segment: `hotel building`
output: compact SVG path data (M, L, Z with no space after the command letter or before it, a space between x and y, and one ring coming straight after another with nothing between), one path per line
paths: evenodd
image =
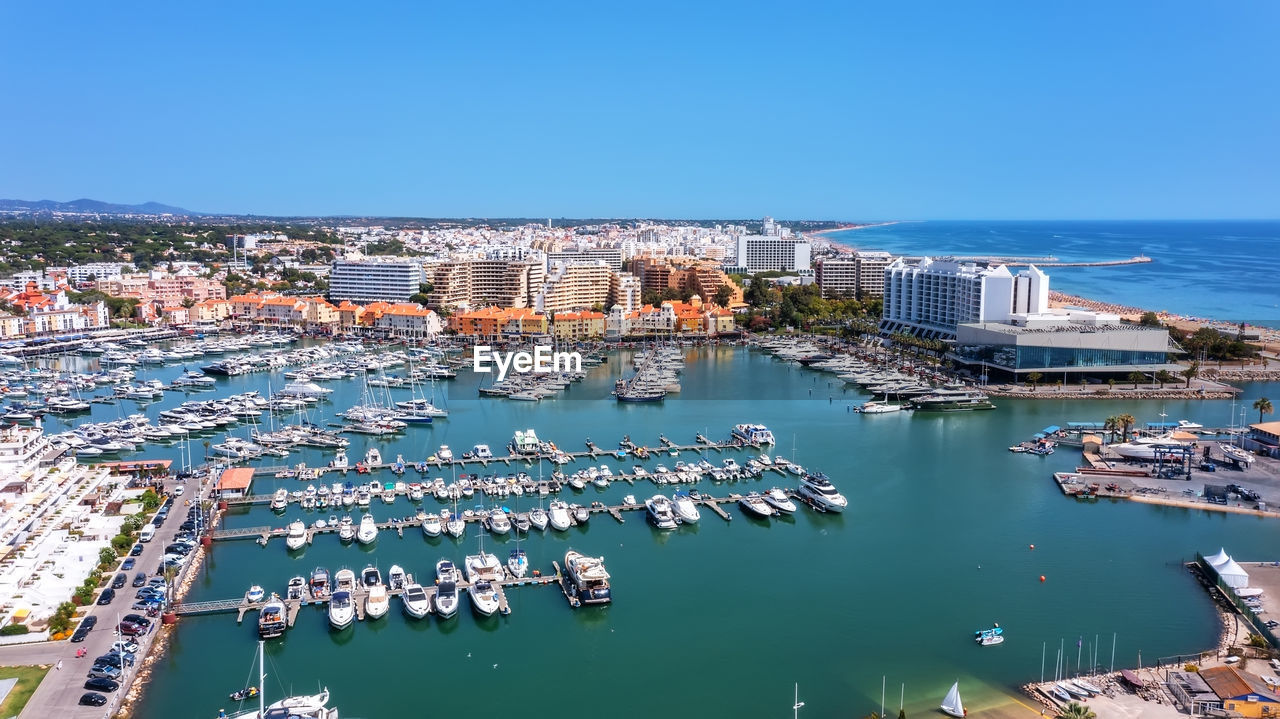
M403 258L357 257L338 259L333 262L329 280L330 284L329 297L334 301L348 300L364 302L375 301L406 301L418 291L424 280L423 269L418 261Z

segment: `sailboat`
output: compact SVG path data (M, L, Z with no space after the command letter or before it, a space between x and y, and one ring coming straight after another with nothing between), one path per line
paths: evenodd
M963 706L958 688L958 681L956 681L950 689L943 701L940 707L943 712L951 716L960 719L965 718L965 710Z
M258 708L230 715L220 712L219 716L228 719L265 719L269 717L284 716L300 719L338 719L338 709L326 707L329 697L328 689L322 689L318 694L289 696L267 706L265 699L266 676L263 655L264 642L260 640L258 650L259 679L258 686L264 689L257 692Z

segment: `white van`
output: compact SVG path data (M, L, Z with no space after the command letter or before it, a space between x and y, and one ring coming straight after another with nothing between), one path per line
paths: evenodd
M140 531L140 541L144 542L148 542L152 540L155 533L155 529L154 525L148 524L143 527Z

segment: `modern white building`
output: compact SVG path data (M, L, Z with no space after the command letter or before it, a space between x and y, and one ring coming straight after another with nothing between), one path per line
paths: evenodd
M349 300L358 302L385 301L406 302L412 294L419 293L419 287L424 281L423 269L420 263L412 259L393 257L368 257L358 256L334 260L331 268L329 298L334 301Z
M596 247L589 247L575 250L552 251L547 253L547 270L551 271L551 266L555 264L595 264L602 261L611 269L616 272L621 271L624 259L623 250L618 248Z
M908 333L928 339L955 340L958 325L969 323L1007 323L1015 313L1038 314L1048 310L1048 275L1033 266L1014 275L1006 266L980 267L976 263L925 257L911 265L900 259L887 266L884 272L884 303L880 327L882 334Z
M78 285L85 282L115 279L121 277L127 267L132 270L132 266L124 263L90 263L86 264L70 266L66 268L67 279L74 284Z
M735 268L747 274L777 270L790 271L809 271L811 267L811 245L805 238L759 235L739 235L736 241L736 251Z

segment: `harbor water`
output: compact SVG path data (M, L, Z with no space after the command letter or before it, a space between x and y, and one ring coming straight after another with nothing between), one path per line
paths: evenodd
M1048 457L1009 454L1005 448L1052 424L1100 420L1126 410L1143 422L1160 420L1154 403L998 400L995 412L860 415L848 409L866 398L833 377L741 347L689 348L680 392L657 404L621 405L607 394L632 356L622 351L556 398L531 403L477 397L476 388L492 379L465 371L435 389L451 416L389 440L352 434L348 453L353 464L376 445L385 461L424 459L445 443L458 453L485 442L500 456L515 430L531 428L566 451L584 449L587 438L609 451L625 436L653 448L661 435L691 445L697 433L724 440L735 423L764 422L778 438L774 453L826 472L851 503L845 514L817 514L804 506L790 518L757 521L729 504L730 523L704 510L701 521L664 534L648 526L641 512L626 512L623 525L603 513L564 533L534 531L522 544L533 568L548 572L569 548L604 557L612 577L613 604L572 610L555 587L509 588L511 615L476 619L466 598L454 619L407 619L395 598L387 617L331 632L323 609L304 606L293 629L266 644L268 699L327 686L344 717L517 712L539 715L602 711L614 716L780 716L789 711L796 682L808 716L861 716L880 709L882 676L894 710L903 683L907 712L932 712L957 678L971 712L1006 703L1016 685L1040 678L1043 645L1051 676L1057 645L1066 643L1071 667L1096 646L1100 664L1110 664L1114 633L1116 667L1214 646L1219 630L1214 608L1181 564L1196 553L1226 547L1238 560L1279 560L1280 524L1258 518L1122 502L1079 503L1061 496L1050 473L1075 467L1079 455L1066 448ZM398 565L429 583L435 561L477 552L480 528L470 523L462 540L383 530L374 546L343 545L334 534L319 534L312 545L290 553L282 542L216 541L186 601L237 598L253 583L283 594L288 578L314 570ZM216 716L231 691L256 682L256 614L237 626L234 613L183 617L136 714L141 718ZM305 511L295 503L279 516L264 505L232 508L223 527L253 527L361 513L358 508ZM151 416L182 401L281 386L286 380L278 372L219 378L215 392L172 393L142 410ZM1167 402L1167 417L1225 426L1233 417L1230 402ZM560 492L566 501L619 503L626 493L642 499L670 487L619 484ZM336 390L312 420L322 424L361 398L361 380L326 383ZM761 479L697 485L712 496L796 483L773 471ZM332 453L307 449L256 463L324 466ZM376 499L367 510L377 518L412 516L417 509L403 497L388 505ZM618 470L698 458L688 451L677 457L593 461ZM90 419L100 421L141 410L130 400L94 406ZM1002 646L976 647L972 633L996 621L1006 630ZM266 476L255 479L254 493L302 489L306 483ZM179 458L178 447L153 445L129 458ZM504 559L515 539L484 536L484 547ZM494 463L482 473L528 472L537 478L537 466ZM139 376L169 380L183 367L139 371ZM527 510L538 500L527 497L499 500L514 510ZM731 455L743 464L752 453L706 453L712 463ZM453 471L432 469L427 476L453 479ZM443 506L429 495L422 505L430 512ZM1247 402L1268 389L1252 385Z

